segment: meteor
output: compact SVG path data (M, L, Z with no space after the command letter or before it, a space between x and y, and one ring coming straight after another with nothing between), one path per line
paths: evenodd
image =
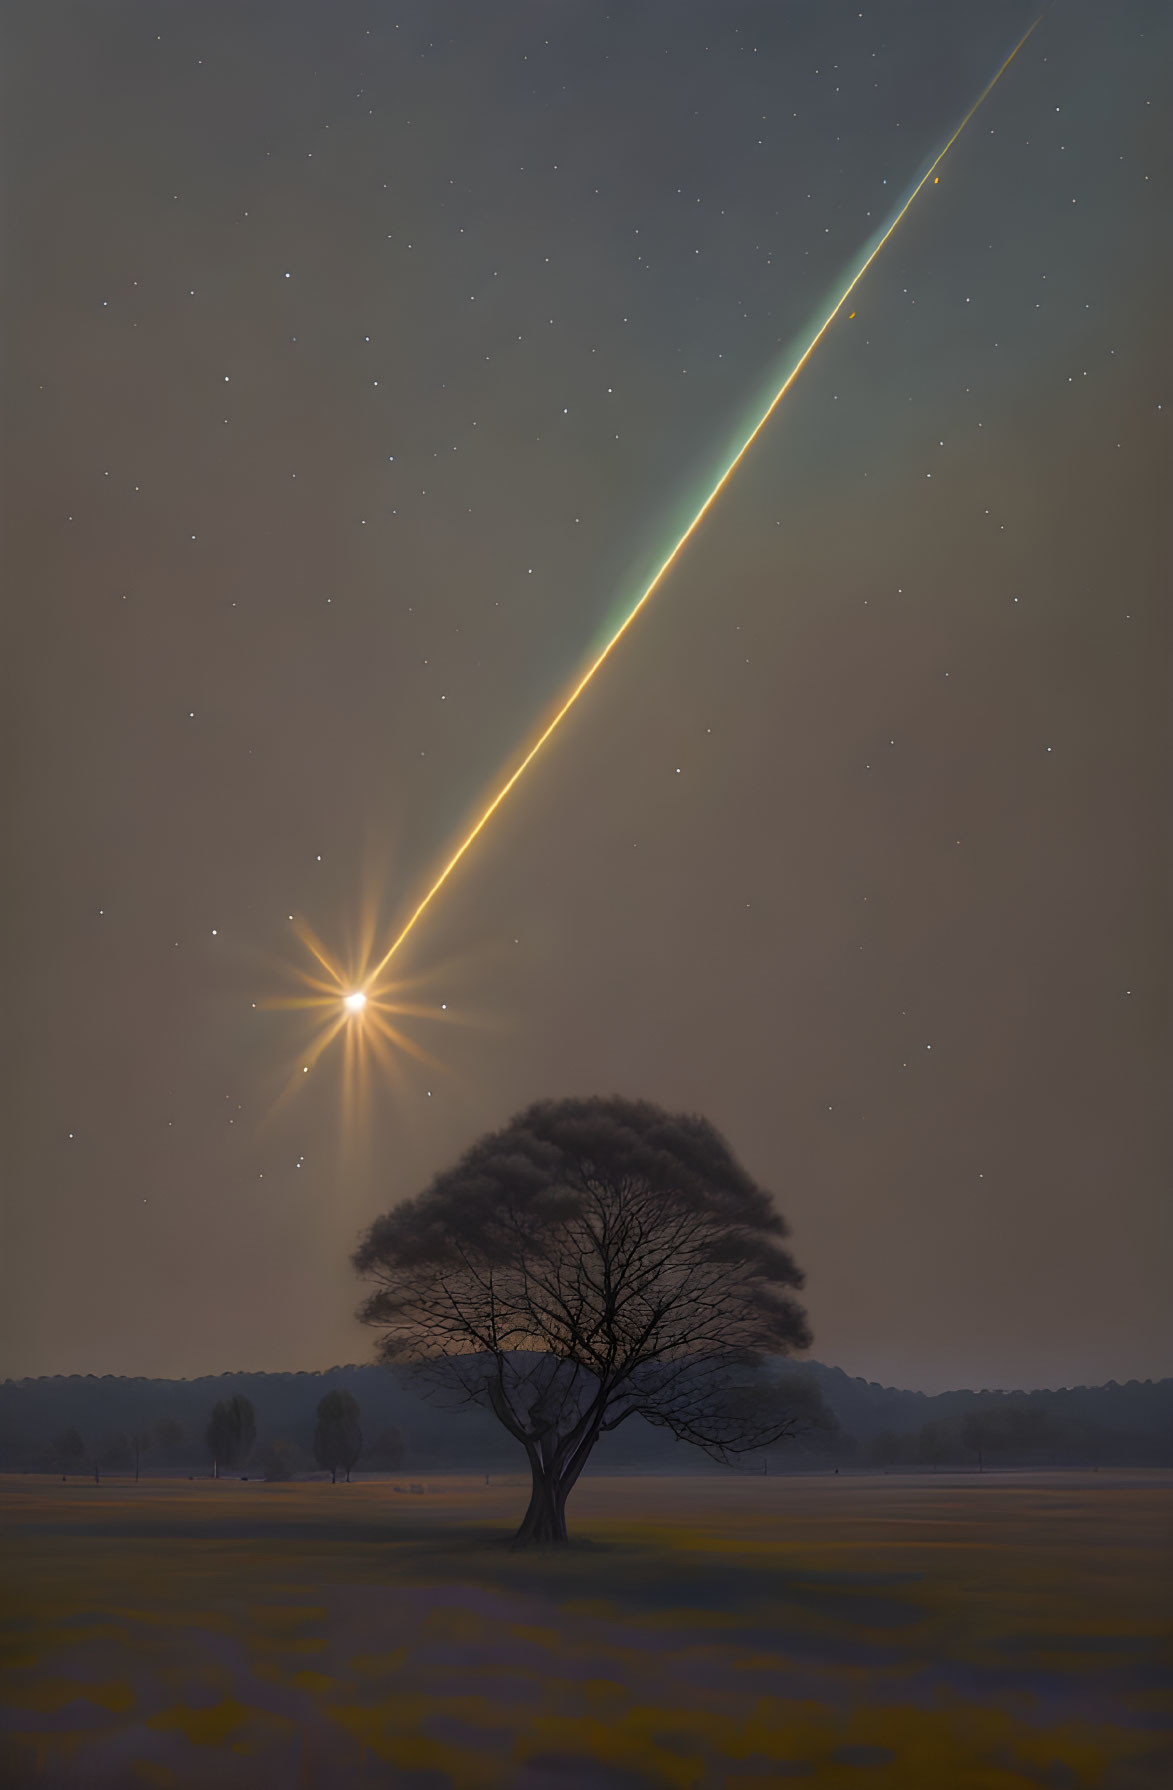
M865 245L862 256L848 280L751 429L643 591L508 778L501 785L435 879L364 983L370 991L492 818L584 692L667 575L798 378L840 312L927 183L937 184L942 161L1039 24L1041 14L1021 37L882 232Z

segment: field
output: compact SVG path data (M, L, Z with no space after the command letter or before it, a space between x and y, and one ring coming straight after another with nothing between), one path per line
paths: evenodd
M0 1778L5 1786L206 1786L298 1790L368 1787L564 1790L804 1785L879 1790L1139 1789L1173 1784L1169 1598L1173 1475L1142 1473L585 1479L569 1505L574 1545L552 1559L501 1545L526 1504L524 1483L469 1478L264 1486L255 1482L58 1483L25 1475L0 1481L5 1556Z

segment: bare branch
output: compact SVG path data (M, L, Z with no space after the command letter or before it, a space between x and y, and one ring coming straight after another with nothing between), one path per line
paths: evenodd
M788 1231L771 1198L737 1163L724 1139L705 1120L618 1098L541 1102L473 1146L453 1169L371 1226L353 1261L374 1286L359 1315L379 1330L381 1358L412 1368L441 1399L485 1404L528 1451L534 1468L572 1485L600 1434L638 1415L723 1460L798 1433L813 1417L793 1388L784 1393L760 1371L762 1361L809 1345L805 1316L793 1296L804 1280L784 1242Z

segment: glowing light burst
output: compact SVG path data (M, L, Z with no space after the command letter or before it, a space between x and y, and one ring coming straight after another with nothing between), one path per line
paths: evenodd
M356 1122L361 1116L376 1069L392 1075L397 1052L403 1052L434 1071L443 1073L443 1065L402 1028L403 1019L434 1020L450 1017L435 1005L420 1002L421 978L373 987L374 902L367 900L357 945L345 962L334 955L303 920L294 920L294 927L312 962L312 968L281 966L294 980L297 992L260 1002L265 1008L301 1015L305 1023L304 1036L283 1094L277 1101L278 1107L314 1069L324 1053L336 1040L342 1039L344 1121Z
M578 700L665 579L810 360L844 306L926 185L939 183L939 170L945 157L1037 27L1041 14L1021 37L888 222L862 249L855 267L783 377L650 580L511 773L505 779L383 953L367 971L346 976L316 939L303 928L302 938L332 981L320 984L320 1002L334 1013L321 1027L314 1054L315 1060L341 1031L350 1057L358 1057L363 1042L385 1050L391 1044L427 1059L390 1021L391 1014L407 1015L412 1009L390 1002L391 987L382 979L397 953L487 825Z

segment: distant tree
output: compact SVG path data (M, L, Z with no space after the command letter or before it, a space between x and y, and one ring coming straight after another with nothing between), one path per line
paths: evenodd
M256 1434L255 1414L251 1402L243 1395L236 1395L231 1400L218 1402L214 1408L206 1432L205 1441L213 1462L213 1477L219 1477L221 1467L231 1468L240 1464L246 1459L254 1443Z
M70 1427L63 1432L54 1445L54 1452L57 1458L63 1480L71 1473L79 1472L86 1457L86 1448L82 1437L76 1428Z
M330 1471L335 1484L339 1471L344 1471L347 1481L362 1452L363 1444L359 1404L347 1390L335 1390L326 1394L317 1405L317 1421L313 1439L313 1452L319 1466Z
M206 1430L205 1439L208 1451L212 1458L213 1477L218 1479L221 1463L228 1464L233 1445L233 1428L226 1401L219 1401L214 1407Z
M525 1451L531 1470L531 1498L517 1542L565 1542L565 1504L600 1435L638 1415L727 1464L734 1455L762 1450L808 1427L819 1393L813 1383L797 1409L792 1391L778 1391L762 1359L809 1345L805 1315L789 1294L804 1278L782 1243L788 1231L769 1194L756 1185L709 1122L619 1097L540 1102L473 1146L454 1168L372 1225L354 1258L356 1270L377 1283L358 1315L381 1331L380 1357L415 1369L427 1389L441 1398L487 1406Z
M368 1467L378 1471L396 1471L403 1465L406 1454L404 1438L399 1429L392 1425L383 1429L365 1449L365 1457Z

